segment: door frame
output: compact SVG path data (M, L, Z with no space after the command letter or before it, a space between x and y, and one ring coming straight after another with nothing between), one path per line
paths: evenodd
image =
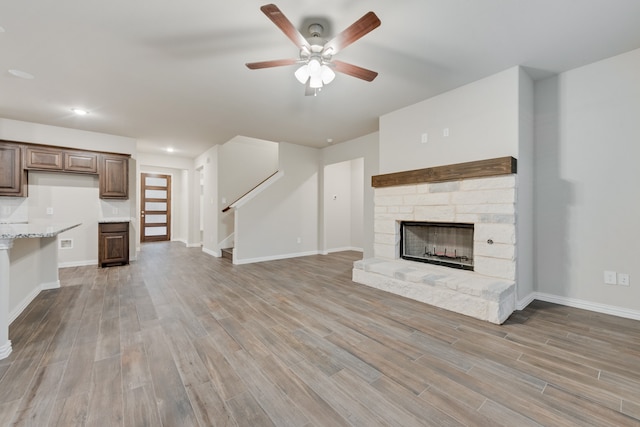
M143 243L150 242L167 241L171 241L171 213L172 195L171 197L172 177L170 174L152 173L141 172L140 177L141 192L140 203L140 242ZM150 201L155 202L153 201L161 202L166 199L147 199L145 196L145 190L148 189L164 190L166 188L167 193L166 204L167 211L145 211L145 202ZM167 178L167 187L145 186L145 177ZM166 226L166 234L158 236L145 236L145 228L149 226ZM145 216L148 214L154 215L159 214L166 214L166 223L151 223L154 225L147 225L145 222Z

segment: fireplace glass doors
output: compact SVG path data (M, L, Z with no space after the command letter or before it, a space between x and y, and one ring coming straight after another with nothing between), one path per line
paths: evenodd
M473 224L424 222L401 222L400 256L404 259L446 266L468 270L473 270L473 236L474 228Z

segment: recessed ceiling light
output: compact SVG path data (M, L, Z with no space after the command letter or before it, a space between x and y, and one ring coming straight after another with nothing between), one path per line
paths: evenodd
M31 74L24 71L19 70L15 69L9 69L8 72L13 76L25 79L34 79L34 76Z
M72 108L72 110L76 115L83 116L89 114L89 112L83 109L76 108Z
M168 153L172 153L174 152L174 148L170 147L166 148L166 150Z

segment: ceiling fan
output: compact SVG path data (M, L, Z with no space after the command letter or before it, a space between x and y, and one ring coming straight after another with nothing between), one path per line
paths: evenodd
M259 8L299 49L299 59L285 59L246 63L247 67L252 70L266 68L302 64L295 72L296 79L306 85L305 95L315 95L326 84L330 83L335 77L334 70L369 82L374 80L379 73L341 61L333 59L334 55L378 27L382 23L373 11L367 13L335 37L328 41L322 39L323 26L319 23L312 23L309 27L310 38L305 38L293 25L275 4L268 4Z

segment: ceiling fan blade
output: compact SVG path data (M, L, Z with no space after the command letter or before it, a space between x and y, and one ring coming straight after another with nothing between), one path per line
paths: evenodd
M346 29L324 45L324 51L328 53L330 48L330 54L333 55L356 41L376 28L382 23L375 13L370 11L363 16Z
M377 77L378 73L364 68L347 63L337 60L333 60L332 63L335 67L335 71L336 71L358 78L370 82L374 80Z
M256 69L268 68L275 67L293 65L299 62L295 59L282 59L280 60L273 60L258 62L247 63L245 64L248 68L253 70Z
M310 47L309 43L304 37L293 25L275 4L267 4L260 8L265 15L299 48L306 47L308 50Z

